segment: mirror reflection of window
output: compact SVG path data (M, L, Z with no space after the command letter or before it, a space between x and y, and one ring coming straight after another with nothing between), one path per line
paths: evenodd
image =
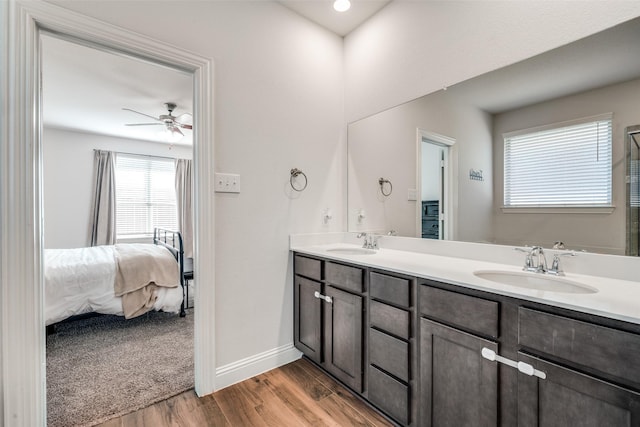
M626 129L627 139L626 155L627 161L627 175L626 179L627 183L627 240L626 255L637 256L640 254L640 229L639 225L640 213L640 125L635 126L631 126Z
M504 138L504 207L527 207L562 206L580 207L611 206L612 198L612 116L608 114L602 116L576 120L569 123L556 124L507 134Z

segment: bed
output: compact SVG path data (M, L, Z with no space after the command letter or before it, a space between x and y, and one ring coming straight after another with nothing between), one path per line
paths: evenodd
M184 292L183 274L184 270L184 258L181 235L177 232L161 229L154 229L154 244L131 243L70 249L48 249L44 251L45 278L45 322L48 326L72 317L92 313L120 315L130 319L151 310L185 314L183 298Z

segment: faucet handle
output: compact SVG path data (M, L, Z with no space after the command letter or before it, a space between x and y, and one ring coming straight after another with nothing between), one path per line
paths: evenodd
M551 268L546 273L558 276L563 276L565 275L560 263L560 258L569 256L573 257L578 255L573 251L569 252L561 253L555 253L553 259Z
M515 247L514 250L525 253L527 254L525 260L525 264L523 268L524 271L531 271L533 268L533 263L532 254L533 250L534 249L526 247L528 248Z
M356 237L359 238L363 238L363 248L368 248L369 242L369 237L367 233L365 232L359 232Z

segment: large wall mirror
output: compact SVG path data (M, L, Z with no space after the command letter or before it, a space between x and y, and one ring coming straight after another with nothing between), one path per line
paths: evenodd
M549 248L561 240L568 249L621 255L634 253L627 248L630 241L628 230L639 229L630 219L638 196L629 196L630 183L639 179L628 175L637 170L629 146L635 140L628 135L640 122L640 19L635 19L602 32L521 62L422 97L349 124L348 131L348 231L370 231L383 234L391 233L403 236L515 245L538 245ZM608 158L601 153L602 146L596 146L595 161L609 161L610 201L604 204L574 206L561 201L553 205L539 205L516 208L505 207L505 136L560 124L586 120L611 116L611 153ZM552 151L529 177L532 186L554 171L565 170L575 180L577 174L570 171L569 161L558 162ZM585 180L585 188L588 193L592 184Z

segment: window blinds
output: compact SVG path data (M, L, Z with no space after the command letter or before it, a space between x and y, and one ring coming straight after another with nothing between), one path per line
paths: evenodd
M640 207L640 190L639 186L640 182L640 169L639 164L640 160L631 160L629 164L629 184L630 188L629 193L629 207L636 208Z
M116 228L118 236L137 235L151 235L155 226L173 230L177 230L177 214L175 188L175 165L173 159L123 154L118 153L116 159Z
M554 127L548 127L504 135L504 203L505 207L568 206L610 206L612 199L612 118L610 114Z

